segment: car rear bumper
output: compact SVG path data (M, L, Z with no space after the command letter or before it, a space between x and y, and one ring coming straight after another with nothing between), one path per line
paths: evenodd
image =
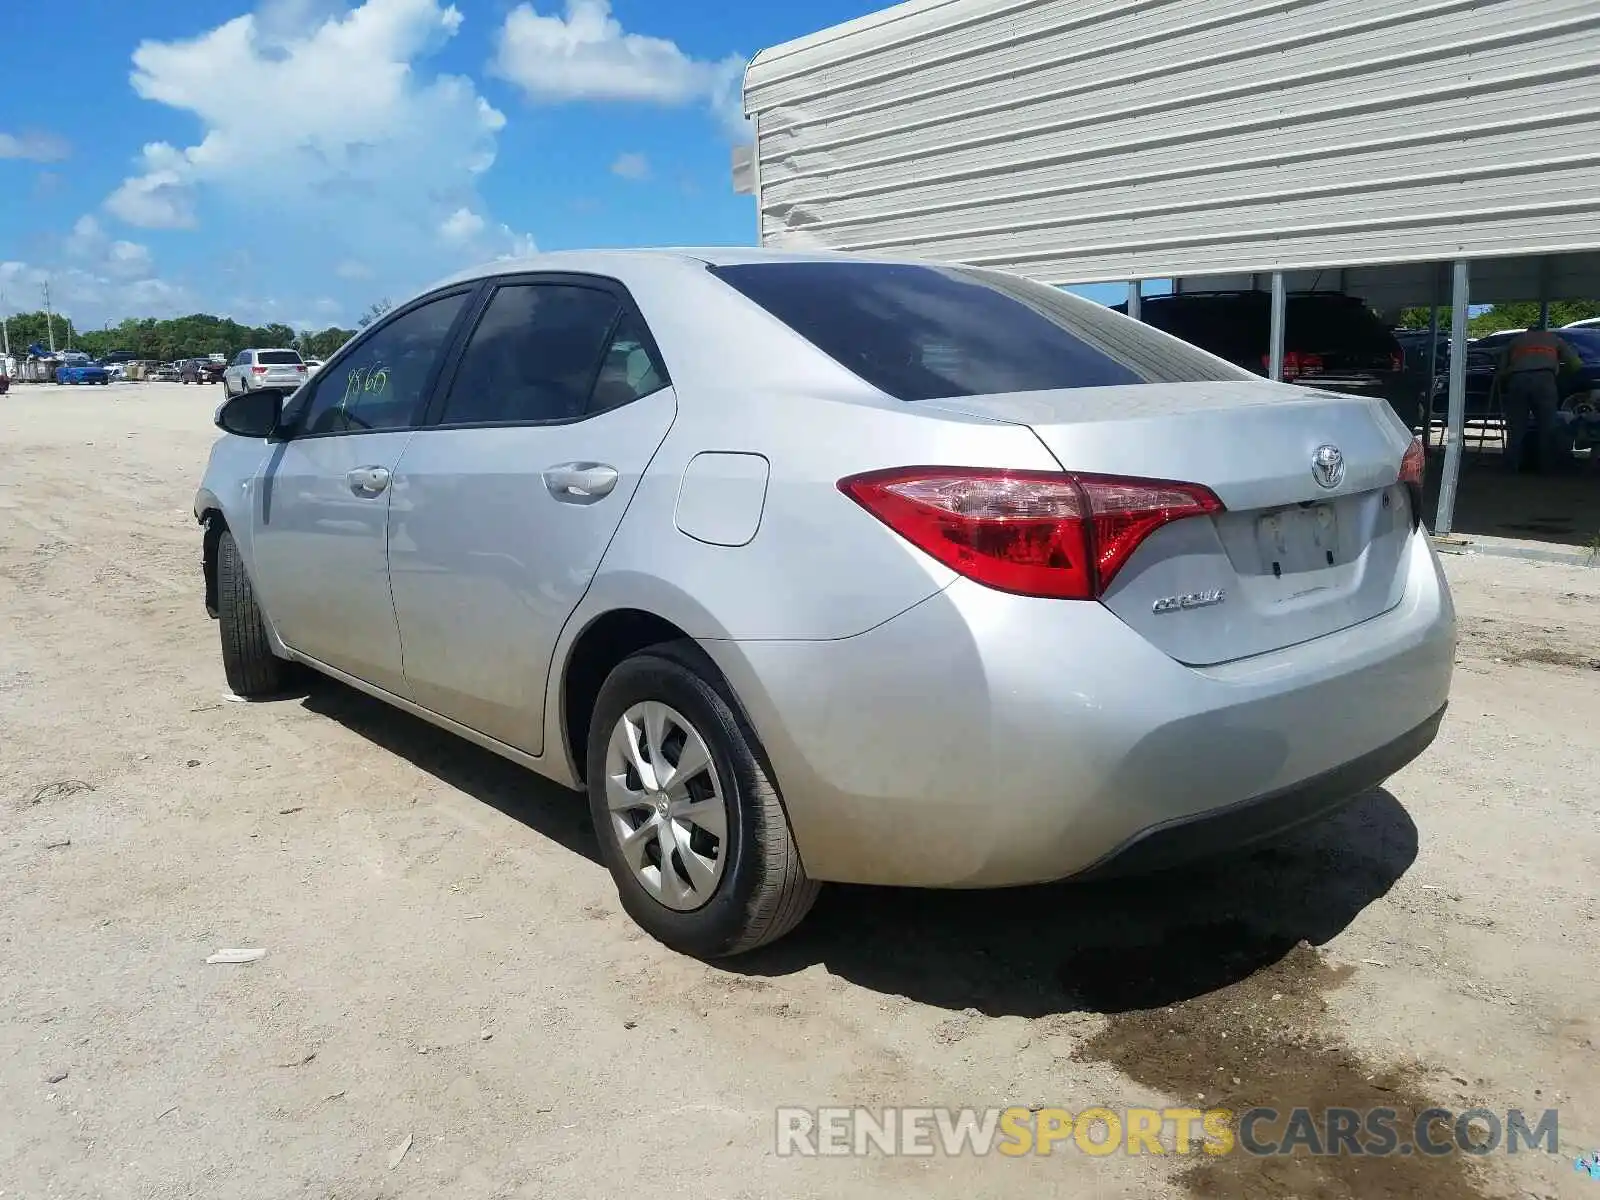
M963 580L866 634L830 642L704 642L741 699L769 755L807 871L816 879L909 886L981 887L1043 882L1093 870L1138 869L1195 851L1241 844L1316 816L1380 782L1427 747L1447 701L1454 657L1454 613L1439 564L1424 536L1415 535L1407 549L1405 598L1387 614L1303 644L1211 668L1188 668L1159 651L1101 605L1011 597Z

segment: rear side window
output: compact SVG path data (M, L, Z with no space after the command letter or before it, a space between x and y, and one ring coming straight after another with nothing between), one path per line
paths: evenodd
M1093 303L1058 290L998 273L966 268L833 261L760 263L710 268L712 272L845 367L885 393L905 401L1023 391L1240 378L1237 370Z
M257 354L257 362L263 365L296 365L302 362L300 355L295 351L262 351Z

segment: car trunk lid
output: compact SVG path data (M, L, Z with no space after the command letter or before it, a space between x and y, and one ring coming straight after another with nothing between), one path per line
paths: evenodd
M929 407L1028 425L1067 471L1204 484L1222 501L1226 511L1178 520L1155 531L1122 567L1101 598L1105 605L1164 652L1189 665L1213 665L1301 643L1377 616L1398 604L1403 594L1402 560L1413 525L1409 497L1397 474L1410 437L1384 402L1262 382L1232 381L1075 389L926 401ZM1336 448L1343 469L1335 481L1313 469L1323 447Z

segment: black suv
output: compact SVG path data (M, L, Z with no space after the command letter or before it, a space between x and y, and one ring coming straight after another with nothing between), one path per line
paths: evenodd
M1385 398L1409 427L1419 427L1427 372L1407 369L1402 349L1391 330L1359 298L1339 293L1292 293L1287 297L1283 381L1350 394ZM1269 365L1271 311L1269 293L1261 291L1183 293L1143 298L1140 316L1146 323L1251 371L1265 375ZM1126 303L1116 309L1126 314Z

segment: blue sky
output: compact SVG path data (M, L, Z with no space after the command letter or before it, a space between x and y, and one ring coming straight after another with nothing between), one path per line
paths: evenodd
M74 66L55 54L10 54L0 101L0 284L8 310L37 309L46 277L56 306L85 327L132 316L214 311L251 323L350 324L374 298L404 296L460 265L526 250L649 244L748 244L755 239L754 201L730 190L730 147L744 136L737 92L744 62L758 50L884 6L876 0L803 0L794 3L729 4L711 0L403 0L262 0L254 7L232 0L56 0L49 15Z

